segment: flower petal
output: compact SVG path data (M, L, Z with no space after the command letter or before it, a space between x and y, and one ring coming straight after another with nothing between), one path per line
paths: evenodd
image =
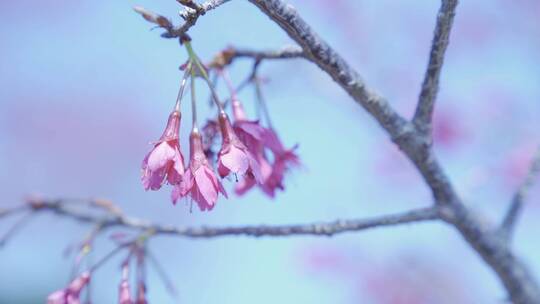
M184 160L178 146L177 145L174 149L175 154L174 155L173 159L173 163L168 170L167 177L169 184L174 185L179 184L181 181L185 170L184 165Z
M267 129L263 127L256 121L248 121L244 120L242 121L235 121L234 126L244 132L248 134L257 140L262 140L266 134L267 133Z
M207 168L206 166L202 166L194 172L195 184L194 188L196 187L198 193L201 197L194 198L198 203L202 203L204 205L213 206L217 200L218 194L213 179L215 177L212 172L208 172Z
M156 145L153 150L149 153L147 164L147 168L152 171L157 170L166 166L169 161L172 161L175 156L175 150L173 146L166 141L165 141ZM175 144L173 143L177 141L173 141L170 143Z
M249 167L249 161L248 156L245 151L240 149L234 145L230 145L230 147L227 152L223 153L223 155L220 151L219 162L224 166L228 168L232 173L241 174L241 175L245 174Z

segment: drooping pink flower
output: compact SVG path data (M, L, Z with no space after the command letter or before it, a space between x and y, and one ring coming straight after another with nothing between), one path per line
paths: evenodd
M255 156L263 150L264 150L264 140L268 131L268 130L260 125L258 121L240 120L236 120L233 125L233 128L237 136L245 145L251 153Z
M271 173L265 180L263 189L270 197L274 197L276 189L284 190L283 182L286 171L290 169L290 167L295 166L299 166L300 162L298 156L294 152L295 148L288 150L284 149L279 153L274 153L274 161L272 165Z
M262 179L263 181L260 185L261 190L270 197L273 198L277 189L284 190L283 180L287 171L292 167L301 165L299 159L295 152L296 146L291 149L286 149L273 129L265 129L263 137L256 146L255 151L261 170ZM238 195L242 195L252 187L256 184L249 181L247 181L235 187L235 191ZM273 160L271 164L266 157L264 150L266 148L272 152ZM244 136L247 140L258 141L252 136Z
M262 153L259 153L257 158L260 165L262 183L258 185L254 179L244 179L237 183L235 190L236 195L243 195L255 186L259 186L263 192L273 198L273 191L266 186L266 182L272 173L272 166L264 156Z
M247 147L238 137L233 129L228 117L225 113L220 113L218 118L222 136L222 146L220 151L218 154L218 172L222 178L229 175L231 173L238 175L244 176L249 179L254 179L257 183L261 183L262 181L259 164Z
M190 161L189 166L185 172L182 182L174 187L171 196L174 205L179 198L189 195L198 205L201 211L210 210L214 207L220 192L226 197L228 197L223 187L217 178L204 153L201 134L195 128L190 135Z
M261 153L259 160L263 182L259 186L261 190L271 198L275 198L275 192L277 189L284 190L283 181L285 177L285 174L291 167L300 165L298 157L293 150L284 150L283 154L274 155L274 160L271 165ZM243 195L257 184L250 180L245 180L237 185L235 188L235 193L239 195Z
M60 290L54 292L49 295L47 299L47 304L79 304L80 302L79 297L82 290L90 281L90 272L84 272L70 283L67 288Z
M285 173L290 167L300 165L299 157L294 153L295 147L291 149L286 149L273 129L262 127L258 121L253 121L247 120L246 115L241 103L237 100L232 100L233 113L235 120L234 125L234 129L238 137L248 148L259 164L262 181L259 186L264 193L273 198L275 194L276 189L284 190L283 181ZM242 181L235 187L235 192L239 195L243 195L257 184L252 180L247 179ZM269 149L272 153L273 163L269 161L264 149Z
M257 155L263 147L263 142L265 135L268 130L260 125L258 121L254 121L248 120L242 105L239 100L232 100L232 105L234 121L233 128L236 134L240 139L247 147L254 156L258 156Z
M145 190L159 190L166 179L170 185L175 185L181 182L184 169L184 159L179 147L179 130L181 115L179 111L173 111L170 115L168 119L167 125L160 139L155 144L152 150L146 156L143 161L142 168L142 182Z
M120 284L119 289L119 298L118 303L121 304L133 304L133 302L131 298L130 290L128 281L125 279L123 279Z

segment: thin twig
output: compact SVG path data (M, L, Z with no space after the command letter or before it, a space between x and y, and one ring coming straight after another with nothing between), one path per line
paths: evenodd
M170 235L180 236L194 238L210 238L223 236L240 235L257 237L266 236L324 235L329 236L341 233L359 231L377 227L384 227L416 222L435 220L439 218L438 207L433 207L414 210L401 213L381 216L366 219L338 220L331 222L276 226L265 225L255 226L225 227L181 227L167 226L149 222L145 220L123 215L115 217L92 215L79 211L74 208L66 208L59 200L52 202L42 201L40 209L33 209L36 211L51 211L56 214L82 222L93 223L101 223L103 229L113 227L122 227L146 231L152 231L153 234Z
M535 181L540 173L540 148L539 146L532 160L527 174L515 193L512 199L511 204L504 218L500 228L504 238L508 240L511 238L521 211L522 211L525 198L528 192L533 185Z
M178 299L178 293L176 288L174 285L172 280L167 273L164 268L156 257L147 249L146 252L146 256L147 258L151 263L154 269L160 278L163 284L171 296L176 300Z
M257 60L268 59L283 59L300 58L307 57L301 47L295 46L286 46L278 50L268 50L258 51L247 49L236 49L238 48L233 49L233 57L240 58L245 57L252 58Z
M19 205L19 206L12 208L10 208L0 209L0 219L4 217L5 217L16 214L23 211L28 210L28 206L26 205Z
M184 36L191 27L195 25L199 17L227 2L231 0L210 0L198 6L200 9L194 9L187 6L184 11L181 12L180 15L185 21L180 27L172 28L162 35L162 37L167 38L173 38L180 37Z
M8 241L11 238L25 226L33 218L33 214L30 212L26 214L25 214L12 225L0 238L0 247L3 247Z
M227 55L225 65L231 65L236 59L243 58L248 58L253 59L253 64L251 72L236 88L237 93L244 89L248 84L253 83L258 70L263 60L276 60L283 59L306 58L306 55L300 47L294 46L286 46L276 50L254 50L242 48L229 48L224 51ZM225 98L224 105L227 105L230 100Z
M428 65L426 70L418 103L413 120L420 130L426 134L430 134L432 117L436 96L438 91L440 75L444 60L446 50L449 43L449 38L458 1L456 0L442 0L441 6L439 10L433 37Z

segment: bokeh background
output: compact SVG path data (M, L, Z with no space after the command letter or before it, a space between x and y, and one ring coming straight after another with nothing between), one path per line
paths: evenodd
M297 144L304 167L287 177L286 190L273 201L255 191L241 198L221 199L213 212L202 213L182 203L172 207L167 187L158 192L145 192L140 183L140 162L150 147L148 143L160 135L176 96L181 73L178 68L188 57L176 41L159 38L160 30L150 31L151 26L130 9L138 4L181 22L176 1L40 1L0 1L0 159L1 209L17 205L30 195L49 197L108 198L132 215L174 225L208 225L285 224L371 216L430 205L430 194L420 177L371 118L316 66L304 60L264 62L260 72L270 79L264 90L275 126L288 146ZM502 303L506 295L495 275L453 229L438 223L423 223L325 238L295 237L278 239L234 237L205 240L159 237L151 241L151 249L173 280L179 296L175 300L166 291L155 272L150 271L149 300L154 303ZM445 63L435 117L435 147L447 172L468 205L490 221L499 221L540 140L540 2L531 0L513 2L481 0L460 2ZM290 1L307 21L379 92L406 117L412 115L427 61L439 1L345 0ZM43 303L47 294L66 285L73 259L62 257L66 247L81 239L91 227L44 213L34 218L0 250L0 303ZM280 28L246 1L233 1L201 18L190 32L197 54L207 60L227 45L270 50L293 43ZM539 214L540 187L534 187L515 240L516 251L538 276L540 272ZM120 273L117 258L94 275L92 288L94 303L115 303ZM249 72L251 61L238 61L231 70L232 79L238 83ZM95 260L113 247L105 235L97 241ZM253 114L254 92L248 88L240 96ZM200 111L207 112L207 91L200 85ZM0 235L15 223L16 217L0 221ZM184 148L190 122L187 114L183 122Z

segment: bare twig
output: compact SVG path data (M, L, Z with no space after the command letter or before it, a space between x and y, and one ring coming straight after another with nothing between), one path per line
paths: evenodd
M299 58L305 58L305 54L302 49L296 46L286 46L278 50L264 50L260 51L247 49L228 47L216 55L212 62L207 65L218 70L232 64L236 59L243 58L253 59L253 64L251 72L235 89L236 93L242 90L249 84L253 82L257 73L259 67L263 60L273 60ZM225 98L224 105L227 105L230 100Z
M438 90L440 74L443 64L446 49L449 43L449 37L453 22L458 1L456 0L442 0L441 6L438 13L430 54L428 66L425 75L415 114L413 120L419 129L426 134L429 134L431 130L431 124L434 104Z
M164 286L172 297L175 299L178 299L178 293L176 288L172 280L169 276L165 269L161 264L157 258L147 249L146 252L146 256L150 262L151 262L154 269L160 278Z
M145 231L152 231L152 234L171 235L195 238L209 238L222 236L241 235L258 237L265 236L323 235L330 236L346 232L358 231L378 227L392 226L401 224L439 219L438 207L432 207L395 214L376 217L367 219L341 220L309 224L274 226L265 225L255 226L227 227L178 227L162 225L144 220L123 215L116 216L104 215L90 215L75 208L66 207L60 199L55 201L43 201L38 209L32 211L51 211L56 214L82 222L91 223L100 223L102 229L113 227L122 227Z
M135 11L140 14L148 21L155 24L159 27L163 28L165 31L161 36L165 38L181 38L188 39L186 32L195 24L199 17L214 9L231 0L210 0L200 5L191 0L176 0L186 8L179 14L185 21L181 26L175 27L173 25L168 19L147 9L138 6L134 7Z
M526 176L518 188L514 195L510 206L504 218L500 228L504 238L509 240L511 237L515 228L516 223L523 208L524 200L529 190L533 185L535 181L540 173L540 148L539 146L534 156Z
M281 49L277 50L256 51L248 49L233 49L233 57L240 58L245 57L252 58L256 60L269 59L285 59L307 57L303 50L299 47L295 46L286 46Z
M0 209L0 219L4 217L5 217L19 213L23 211L27 210L28 206L22 205L12 208Z
M186 7L185 10L180 13L180 16L185 20L184 24L178 27L170 29L165 33L162 36L166 38L172 38L181 37L186 34L189 29L196 24L199 17L227 2L231 0L209 0L204 3L200 5L198 5L198 9L194 9L193 7Z
M218 69L218 70L222 69L231 64L238 58L246 58L253 59L255 63L255 67L264 60L286 59L297 58L305 58L306 56L302 49L296 46L287 46L277 50L267 50L259 51L248 49L240 49L229 47L218 53L208 65L209 67Z
M12 225L0 238L0 247L6 246L5 245L10 238L11 238L25 226L32 218L33 213L28 213L26 214L25 214Z

